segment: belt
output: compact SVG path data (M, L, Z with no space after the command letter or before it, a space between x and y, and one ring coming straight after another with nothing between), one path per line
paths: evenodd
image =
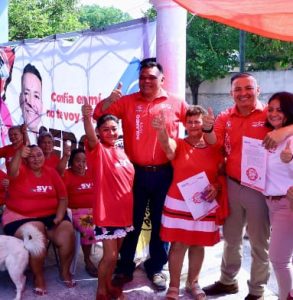
M168 161L168 163L157 165L150 165L142 166L135 164L134 165L135 168L142 170L146 172L155 172L168 168L172 167L171 166L171 165Z
M240 185L241 183L239 180L229 176L227 176L229 179Z
M274 201L278 201L283 198L287 196L285 195L278 195L276 196L266 196L266 199L269 200Z

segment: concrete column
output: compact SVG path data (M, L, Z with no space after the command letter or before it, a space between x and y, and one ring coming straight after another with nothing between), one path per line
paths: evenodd
M176 94L185 99L186 71L186 33L187 11L171 0L149 0L153 4L157 11L156 45L157 61L162 64L166 78L164 88L168 91Z
M8 0L0 0L0 43L3 43L8 42Z

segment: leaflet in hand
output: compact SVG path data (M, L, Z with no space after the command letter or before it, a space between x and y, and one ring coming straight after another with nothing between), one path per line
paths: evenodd
M242 147L241 172L241 184L262 192L265 188L265 179L266 169L267 155L267 151L262 145L262 140L247 137L243 136Z
M195 220L199 220L203 218L217 208L218 204L216 200L209 202L205 201L203 193L205 188L210 184L205 172L202 172L198 174L188 178L181 182L177 183L179 189L194 219Z

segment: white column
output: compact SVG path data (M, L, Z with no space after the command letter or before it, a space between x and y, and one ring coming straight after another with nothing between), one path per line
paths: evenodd
M164 88L168 91L176 94L185 99L186 65L186 29L187 11L171 0L149 0L153 4L157 11L156 45L157 61L163 65L165 77Z
M0 43L3 43L8 42L8 0L0 0Z

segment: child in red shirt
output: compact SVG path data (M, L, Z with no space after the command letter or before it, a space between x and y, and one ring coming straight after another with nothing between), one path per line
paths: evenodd
M98 267L98 287L96 300L106 299L110 297L118 298L122 293L121 289L113 287L111 282L114 269L116 265L119 251L123 239L130 230L133 230L132 223L133 198L132 191L134 172L133 166L122 149L114 147L118 137L118 120L115 116L109 115L105 115L99 118L97 125L100 142L98 140L91 122L92 106L86 103L82 108L85 130L88 140L88 145L93 165L94 184L96 188L96 198L94 202L93 211L94 223L98 226L96 230L98 239L102 240L103 244L103 256Z

